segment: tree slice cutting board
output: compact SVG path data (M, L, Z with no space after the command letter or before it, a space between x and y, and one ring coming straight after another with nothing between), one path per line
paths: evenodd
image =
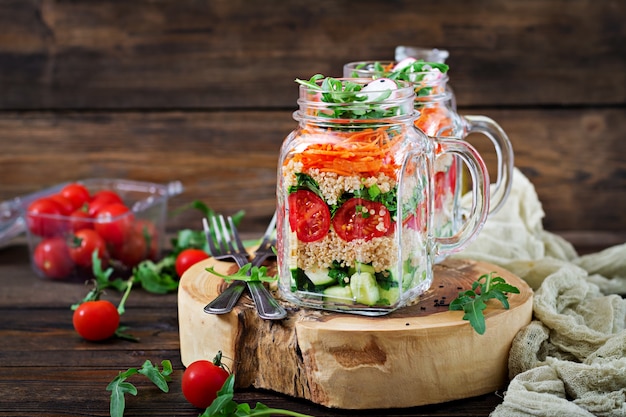
M505 387L508 381L508 355L513 338L520 329L530 322L532 313L532 290L523 280L495 265L468 260L449 259L434 267L434 279L432 287L412 305L380 317L369 317L306 309L284 302L288 317L281 321L264 321L257 316L252 300L246 292L232 312L224 315L208 315L203 310L204 306L226 287L224 280L204 270L210 265L223 274L235 273L237 266L209 259L190 268L180 280L178 302L181 359L185 366L199 359L212 360L218 351L223 352L224 362L236 374L236 388L255 387L309 400L325 407L351 409L394 408L433 404L485 394ZM468 289L479 276L493 271L521 290L519 294L509 294L510 309L505 310L498 301L490 300L485 312L487 331L482 335L477 334L467 321L462 320L463 312L448 310L448 302L457 297L459 291Z

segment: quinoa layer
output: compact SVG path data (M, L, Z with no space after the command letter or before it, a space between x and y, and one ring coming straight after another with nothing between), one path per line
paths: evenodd
M297 266L305 270L315 270L321 268L329 268L333 261L339 261L344 266L354 266L356 262L371 264L377 272L391 269L397 261L397 251L394 235L382 237L375 237L370 240L358 239L348 242L340 238L332 228L326 236L318 241L307 243L299 242L293 234L291 240L291 247L297 254ZM388 192L396 186L396 180L380 173L377 177L341 176L332 172L322 172L317 169L311 169L305 173L313 178L318 184L325 202L329 205L336 204L340 196L346 192L354 192L364 186L368 188L376 184L382 193ZM285 166L283 172L285 189L297 184L296 173L302 173L302 164L289 161Z

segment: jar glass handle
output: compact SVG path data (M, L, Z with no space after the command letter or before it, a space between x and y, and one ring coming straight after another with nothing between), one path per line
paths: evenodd
M450 237L441 237L435 236L434 251L435 257L445 257L462 249L477 236L485 222L489 213L490 181L486 165L479 153L469 143L453 138L435 137L435 143L440 151L439 155L449 153L456 155L465 163L472 179L472 205L463 224L456 234ZM431 195L430 207L434 207L435 196Z
M497 157L497 177L491 193L489 215L494 214L503 206L511 190L514 164L514 158L512 146L508 137L502 128L492 119L485 116L469 115L465 115L463 119L466 134L477 133L485 135L493 144Z

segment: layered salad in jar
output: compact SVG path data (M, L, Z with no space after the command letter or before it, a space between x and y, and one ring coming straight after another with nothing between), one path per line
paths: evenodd
M344 67L344 75L352 77L388 78L394 80L403 80L412 83L416 94L414 105L419 114L415 120L415 125L428 136L461 137L463 130L461 120L454 108L453 95L447 84L449 66L443 63L420 60L411 57L407 57L397 62L392 61L384 62L372 61L356 62L348 64ZM461 222L460 211L456 210L462 189L461 165L456 157L449 154L440 154L435 161L435 214L433 228L435 235L441 237L449 237L454 235L460 226Z
M427 200L427 164L418 163L420 143L408 141L406 136L418 133L413 127L412 89L405 88L403 94L410 92L408 108L397 103L405 102L395 81L383 79L365 84L329 79L319 80L315 78L302 83L300 109L295 115L301 126L287 138L281 151L278 184L279 216L279 264L282 291L286 298L299 304L318 308L376 315L388 312L400 306L429 287L432 277L427 250L427 222L429 211Z

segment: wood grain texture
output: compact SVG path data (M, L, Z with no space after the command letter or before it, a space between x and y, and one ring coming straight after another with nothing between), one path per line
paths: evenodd
M624 104L626 96L625 3L619 0L547 0L519 1L487 0L422 2L371 0L360 1L357 8L351 0L321 0L311 3L276 0L250 2L245 0L193 1L140 0L131 2L49 0L35 1L10 0L0 3L0 61L1 109L104 109L283 108L293 105L294 77L309 77L318 72L339 77L343 63L364 59L391 59L396 45L416 45L449 49L452 81L462 106L484 106Z
M209 259L191 267L181 278L178 294L178 310L181 356L184 366L201 359L209 360L214 351L222 351L226 362L237 376L237 386L244 388L251 386L309 400L327 407L346 409L399 408L438 403L476 396L504 388L508 381L508 356L511 343L516 333L532 319L532 291L524 281L505 270L494 265L466 260L447 260L434 267L433 286L412 304L382 317L369 317L301 308L281 300L289 315L282 321L263 320L258 317L252 300L245 294L232 312L222 315L207 315L202 308L225 288L224 280L204 269L211 266L223 274L233 272L232 264ZM462 320L463 312L448 310L448 303L456 297L460 290L470 288L477 277L493 272L520 289L520 294L509 294L510 309L503 309L499 303L490 301L485 311L486 331L484 335L477 334L467 321ZM280 300L280 291L274 294Z
M0 201L31 192L62 182L95 177L122 178L163 183L179 179L185 187L184 193L170 200L170 209L179 208L195 200L202 200L217 210L231 213L241 209L247 210L243 230L262 231L274 209L275 199L276 167L281 142L296 125L290 111L192 112L170 112L76 113L72 112L0 113ZM545 225L547 229L557 231L577 230L626 231L626 140L626 109L515 109L499 110L478 108L462 114L483 114L496 120L507 132L515 151L515 163L532 181L546 212ZM167 227L174 231L184 227L200 227L199 212L185 212L168 219ZM467 139L479 149L490 167L494 168L495 154L488 141L478 135Z

